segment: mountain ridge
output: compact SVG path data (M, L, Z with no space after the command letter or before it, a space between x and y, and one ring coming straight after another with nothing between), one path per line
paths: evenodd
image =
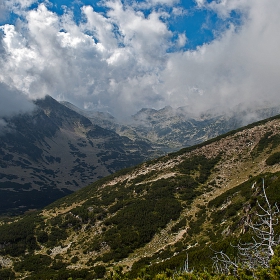
M244 108L240 105L230 111L219 113L219 111L212 110L199 115L194 115L189 112L187 107L180 107L176 109L168 106L158 110L150 108L143 108L124 122L116 119L108 113L97 112L93 111L88 111L80 109L68 102L61 102L65 105L90 118L93 123L97 123L105 128L111 129L120 135L125 136L133 140L139 139L147 142L155 148L168 152L173 152L187 146L192 146L248 124L280 114L280 106L269 106L267 105L249 108Z
M105 129L92 123L89 119L62 105L48 95L45 99L35 101L37 108L29 114L19 115L4 119L7 124L4 128L6 132L0 135L0 162L1 166L0 175L0 189L1 195L0 212L22 212L34 208L39 208L48 204L58 198L76 190L100 178L110 174L119 169L133 165L159 154L156 150L149 146L148 143L133 141L121 136L110 130Z
M251 216L255 212L256 200L260 195L261 178L265 178L269 198L273 204L280 201L279 193L280 179L280 163L274 158L280 151L280 115L244 127L195 146L187 148L115 173L47 206L43 211L34 214L37 219L41 220L31 232L34 244L24 243L25 249L34 257L46 258L51 265L49 275L56 275L55 264L59 259L66 273L84 271L93 277L97 267L102 267L105 273L109 273L116 266L122 266L125 272L129 273L129 279L133 279L141 269L148 266L150 273L155 273L167 268L174 269L184 263L188 251L190 263L198 270L202 263L207 267L211 267L211 252L208 247L212 244L217 250L222 246L229 248L230 240L242 235L244 228L244 220L248 215L247 208ZM20 273L23 267L28 275L38 275L27 267L28 258L20 255L17 240L12 247L4 246L1 253L12 263L10 267L16 266L16 273ZM24 224L27 218L20 218ZM4 227L0 227L0 237ZM2 236L0 244L5 244ZM30 248L36 244L36 250ZM42 263L41 270L46 269ZM16 221L9 226L17 225ZM253 183L256 189L252 189Z

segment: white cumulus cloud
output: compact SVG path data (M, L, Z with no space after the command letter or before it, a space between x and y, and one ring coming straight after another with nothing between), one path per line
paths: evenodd
M129 5L119 0L106 0L102 2L107 11L98 12L90 5L81 7L82 19L79 23L73 19L72 11L66 9L62 15L55 14L45 2L32 9L27 9L34 1L19 1L11 0L7 2L13 10L21 11L21 17L13 24L5 24L1 25L0 48L0 61L1 65L0 82L14 88L28 99L34 99L49 94L55 98L68 100L79 106L89 106L93 108L105 108L115 115L129 115L144 107L159 108L169 104L175 107L188 105L194 111L198 113L213 107L225 110L231 106L241 103L264 102L280 102L280 80L278 76L280 65L280 45L279 28L280 0L238 0L208 1L196 0L198 10L206 9L226 20L233 10L240 15L242 24L236 26L234 22L216 34L214 40L193 50L184 50L188 33L171 31L167 19L174 14L188 16L180 5L181 1L169 0L153 0ZM141 8L144 4L152 8L144 13ZM169 8L157 8L161 5ZM2 8L4 2L0 2Z
M279 92L280 88L280 81L277 77L280 69L280 37L276 35L280 27L280 23L278 19L278 14L280 11L280 2L276 0L269 1L265 3L261 0L247 1L220 1L216 3L217 7L221 5L223 9L229 11L236 8L245 7L246 19L241 27L232 26L228 29L215 40L198 48L194 51L187 51L183 53L175 53L170 55L167 66L164 70L164 88L172 92L170 99L185 102L190 105L195 110L200 111L208 107L221 107L225 110L231 106L241 103L251 104L255 102L260 104L267 101L273 104L279 104L280 100ZM193 86L204 93L202 95L196 94L193 90ZM236 6L232 6L232 2L236 2Z

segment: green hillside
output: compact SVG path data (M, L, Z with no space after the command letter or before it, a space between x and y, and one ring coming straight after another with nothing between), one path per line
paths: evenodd
M0 261L2 268L0 278L33 279L120 279L173 279L179 279L178 273L186 264L186 259L190 270L194 269L201 279L210 279L204 272L212 272L215 253L221 251L234 258L238 251L237 246L239 240L247 244L251 241L252 232L248 224L256 221L256 215L259 211L259 205L266 208L266 202L263 196L262 184L264 179L268 199L270 204L280 203L280 167L279 163L280 143L280 117L278 116L223 135L199 145L187 148L180 151L139 165L133 168L122 170L55 202L39 212L32 212L18 218L2 220L0 228ZM274 226L276 236L280 229L279 224Z

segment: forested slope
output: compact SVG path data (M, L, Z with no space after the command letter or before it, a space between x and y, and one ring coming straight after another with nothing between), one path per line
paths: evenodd
M69 279L89 279L107 277L115 273L115 280L118 274L127 275L128 279L133 279L142 274L152 278L163 271L173 274L185 265L187 257L189 267L199 271L212 271L213 262L212 257L221 250L233 257L237 250L231 245L242 239L245 243L251 240L251 232L248 227L248 223L254 220L258 211L258 202L265 208L262 186L264 178L268 200L271 204L280 203L280 167L279 163L280 141L280 118L276 117L229 133L199 145L187 148L175 153L144 163L132 168L122 170L98 181L89 186L55 202L39 212L31 213L13 220L2 221L0 229L1 261L6 273L14 273L18 279ZM279 225L275 225L275 234L279 233Z

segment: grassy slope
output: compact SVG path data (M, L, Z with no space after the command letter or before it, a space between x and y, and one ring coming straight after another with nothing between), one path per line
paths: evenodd
M276 196L280 183L279 164L267 165L265 159L280 151L279 116L227 134L201 144L140 165L136 167L120 171L46 207L43 211L21 218L10 224L4 223L0 230L0 244L5 244L1 250L7 263L11 265L10 259L15 262L13 268L20 279L20 274L39 274L29 263L37 262L46 275L57 274L57 266L68 274L70 269L95 271L100 266L108 270L117 265L123 266L125 270L130 271L132 277L142 267L148 264L151 275L165 268L175 269L183 264L188 250L191 265L197 268L210 267L211 263L209 245L230 251L229 241L239 236L243 226L242 221L247 214L245 210L249 203L253 210L260 190L261 177L265 177L268 187L268 195L273 202L280 202L280 197ZM256 180L257 188L252 191L251 186ZM22 257L26 250L31 254ZM30 258L35 253L36 260ZM14 232L21 233L15 236Z

